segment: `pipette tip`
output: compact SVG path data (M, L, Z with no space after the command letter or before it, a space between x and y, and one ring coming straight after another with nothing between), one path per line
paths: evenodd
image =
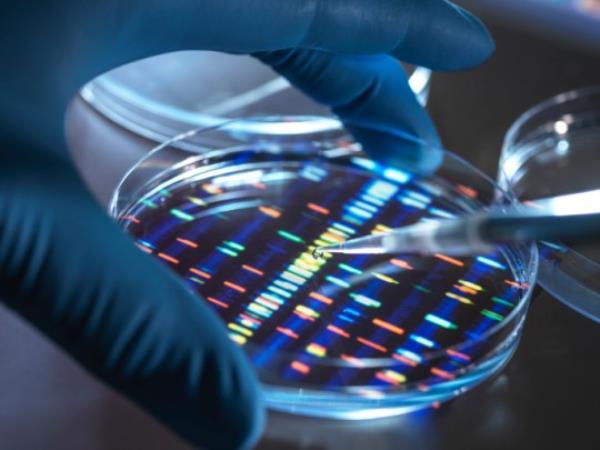
M313 256L316 257L324 258L326 254L339 254L348 255L365 254L369 255L385 253L385 250L380 246L366 245L362 244L361 239L357 239L350 242L355 242L355 245L348 245L345 243L319 247L313 251Z

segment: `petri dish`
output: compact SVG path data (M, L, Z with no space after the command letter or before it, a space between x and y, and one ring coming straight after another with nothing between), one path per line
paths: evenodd
M425 408L457 396L503 369L518 345L537 271L537 250L533 244L503 246L491 254L458 259L442 254L429 257L405 254L314 257L316 246L423 220L451 217L512 200L511 194L500 192L492 181L453 154L425 148L418 157L389 168L370 159L338 123L335 128L328 119L309 117L279 117L231 122L209 129L192 131L158 147L131 169L114 194L109 211L143 251L158 258L221 317L233 341L244 348L260 377L268 406L284 412L340 419L364 419L390 416ZM436 161L425 171L424 160Z
M505 139L499 167L498 182L503 188L512 190L519 200L524 202L540 198L600 189L600 147L600 85L561 94L537 105L522 115L510 129ZM573 309L596 321L600 321L600 240L574 246L568 243L550 242L539 242L540 256L539 282L544 289Z
M193 128L213 126L231 118L293 114L302 115L330 115L329 110L313 101L291 86L287 80L277 75L273 70L249 56L226 54L208 51L184 51L164 54L131 63L104 74L86 85L81 92L82 98L96 110L114 122L139 135L160 143ZM428 96L431 70L404 65L410 76L410 85L420 101L425 104Z

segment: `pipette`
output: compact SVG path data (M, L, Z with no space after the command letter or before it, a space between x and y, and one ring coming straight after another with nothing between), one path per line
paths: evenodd
M487 253L502 243L546 240L567 240L571 242L596 238L600 238L600 189L531 201L524 204L518 203L505 206L499 206L450 219L438 220L429 219L379 234L352 239L338 244L320 247L316 250L316 254L331 253L356 254L412 253L430 255L438 253L459 256Z

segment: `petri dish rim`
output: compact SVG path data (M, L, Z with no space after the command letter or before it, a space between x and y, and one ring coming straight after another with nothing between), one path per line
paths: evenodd
M520 139L519 134L526 124L538 116L554 107L589 97L600 95L600 84L579 89L576 89L558 94L550 98L538 103L523 113L515 120L506 133L503 142L503 149L507 149L514 146Z
M172 169L177 170L196 162L203 160L203 167L209 173L214 162L240 150L234 146L222 149L208 150L196 143L188 143L182 146L186 139L213 131L254 133L258 130L269 130L259 125L276 123L289 126L295 122L306 125L300 128L313 135L321 132L329 136L333 129L343 134L343 128L339 121L335 127L331 118L307 116L291 116L283 122L281 117L267 117L241 120L235 119L225 121L220 124L206 128L198 128L179 135L159 145L136 163L125 175L114 192L110 205L110 214L117 220L130 205L131 201L121 204L127 180L138 170L167 148L173 147L190 152L190 156L174 165ZM469 346L484 342L498 334L517 320L515 329L519 329L524 321L537 274L537 248L534 243L526 246L530 259L526 272L529 278L522 281L527 285L520 294L518 303L502 321L488 329L475 339L464 339L434 351L424 352L419 355L426 361L440 357L450 350L459 351ZM445 150L435 149L443 152L444 156L465 167L478 178L493 188L495 195L509 201L514 199L512 193L502 189L489 177L458 156ZM312 365L326 367L348 367L349 363L340 358L328 356L322 358L309 355L302 358ZM398 361L389 357L383 358L361 358L361 362L365 364L365 368L383 368L398 365ZM149 196L153 192L180 181L171 177L162 185L159 180L165 176L161 172L143 184L142 189L150 185L155 186L144 194ZM285 363L297 357L297 352L289 352L278 350L276 358ZM325 157L328 162L335 164L335 159L346 155L338 153L337 157L329 158L315 150L314 157ZM243 348L249 353L260 350L260 346L248 342ZM402 391L413 389L420 382L414 381L400 385ZM464 366L455 372L458 375L469 372L477 362ZM513 258L506 256L506 260L510 265L511 273L516 274L513 264ZM280 134L265 133L267 137ZM277 385L278 390L285 389ZM139 198L136 192L133 197Z

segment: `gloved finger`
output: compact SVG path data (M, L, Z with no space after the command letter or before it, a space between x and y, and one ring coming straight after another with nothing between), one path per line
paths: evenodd
M479 20L461 8L445 0L290 0L282 1L260 0L132 0L124 2L119 0L96 0L85 2L69 0L57 4L51 1L30 14L51 18L52 44L23 26L7 30L8 47L26 50L6 56L19 68L24 57L37 56L37 61L23 61L30 68L58 61L64 72L50 82L77 81L76 88L94 76L130 61L165 52L188 49L212 50L245 53L293 48L319 49L342 53L363 54L388 53L402 60L436 69L456 69L470 67L484 61L493 50L493 43L487 31Z
M38 152L22 148L12 148L11 164L0 154L0 295L7 304L53 339L93 374L141 406L192 444L212 449L248 448L256 439L263 423L263 412L254 372L239 349L231 343L221 322L203 301L191 293L169 272L153 259L139 251L87 193L69 165L45 152Z
M115 48L114 36L105 43L117 52L135 51L135 47L140 46L146 54L178 49L194 48L212 50L244 52L290 48L308 48L358 54L388 53L414 63L438 69L454 69L468 67L479 63L488 57L493 48L489 34L479 20L463 9L445 0L290 0L274 2L270 0L219 0L207 1L185 0L157 0L138 2L119 3L119 9L115 8L116 0L104 1L102 10L111 12L105 16L106 30L118 31L117 36L123 45Z
M368 152L376 159L387 164L407 166L412 170L430 173L436 169L441 157L439 139L429 115L418 101L409 84L407 76L401 65L395 58L385 55L361 56L338 54L312 50L284 50L273 52L261 52L255 54L260 60L270 65L299 89L317 101L331 107Z

